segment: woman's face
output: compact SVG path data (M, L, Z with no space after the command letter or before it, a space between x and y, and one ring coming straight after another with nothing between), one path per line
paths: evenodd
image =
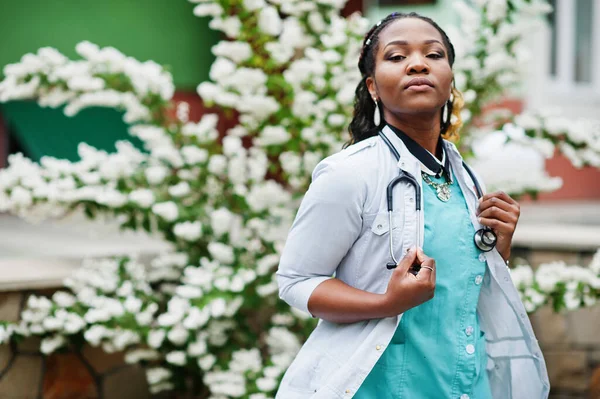
M375 56L375 67L374 76L368 78L366 82L372 98L378 98L383 105L385 115L389 112L398 115L405 114L432 113L438 111L450 97L453 74L448 59L447 52L440 33L431 25L425 21L415 18L404 18L393 22L385 28L379 35L379 42L377 52Z

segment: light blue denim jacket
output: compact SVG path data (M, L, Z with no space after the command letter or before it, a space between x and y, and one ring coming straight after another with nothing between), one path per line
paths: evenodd
M389 258L389 228L386 200L386 186L398 173L398 166L415 177L420 174L420 164L388 126L382 130L402 156L397 162L379 136L371 137L323 160L314 170L312 183L303 200L286 242L277 273L280 298L292 306L307 312L308 299L316 287L333 275L353 287L375 293L384 294L392 271L385 268ZM487 370L493 395L495 399L543 399L549 396L549 384L545 362L526 312L504 261L495 249L485 254L489 271L484 279L477 308L482 330L486 331ZM287 371L278 390L276 399L319 399L352 398L389 343L401 319L401 315L348 324L340 324L321 320L299 352ZM416 221L414 188L406 183L399 183L394 190L393 236L396 259L416 242L417 222L423 239L423 215ZM476 219L477 197L473 182L462 165L462 158L452 143L445 141L446 151L469 208L473 225L478 230L481 226Z

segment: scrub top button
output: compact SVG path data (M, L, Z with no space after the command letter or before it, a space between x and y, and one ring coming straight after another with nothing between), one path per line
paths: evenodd
M478 258L480 262L485 262L486 260L486 258L484 254L482 253L481 253Z
M480 285L483 280L483 277L481 275L477 275L475 279L475 283L476 285Z
M474 330L475 329L471 326L468 326L465 330L465 332L467 336L471 336Z
M466 346L466 352L469 354L473 354L475 352L475 348L474 345L470 344Z
M469 395L465 394L464 394L460 396L460 399L470 399Z

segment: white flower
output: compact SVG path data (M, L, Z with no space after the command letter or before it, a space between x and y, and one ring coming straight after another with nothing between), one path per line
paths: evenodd
M145 174L146 178L150 184L155 185L161 184L166 177L167 177L168 173L168 169L162 166L153 166L145 169Z
M256 144L262 146L276 145L286 143L290 138L290 136L286 129L281 126L267 126L261 130L259 137L255 141Z
M166 361L169 363L180 366L184 366L186 363L186 356L185 352L181 351L172 351L174 352L169 352L166 356Z
M195 330L205 325L208 321L210 317L209 311L205 309L201 310L195 307L190 310L190 311L187 317L183 322L184 327L190 330Z
M70 312L67 316L64 326L64 332L68 334L74 334L79 332L85 328L87 324L82 317L78 315Z
M179 310L175 311L171 311L162 314L158 316L157 321L159 325L165 327L169 327L174 325L182 320L185 314L184 310Z
M302 159L298 154L294 152L288 151L289 152L284 152L280 154L279 158L282 167L285 172L293 176L298 175L301 171L301 167Z
M327 119L328 124L333 127L339 127L345 124L347 120L345 116L341 114L331 114Z
M266 4L264 0L243 0L243 4L245 8L249 11L254 11L262 8L266 6Z
M199 221L193 222L186 221L186 222L176 224L173 229L173 233L178 237L191 242L198 240L202 235L202 225Z
M202 290L200 288L188 285L181 285L176 288L176 294L181 297L189 299L197 298L202 296L203 294ZM197 308L192 308L195 309Z
M208 158L208 151L204 149L199 148L195 146L185 146L181 148L181 153L186 163L191 165L205 162Z
M262 211L266 209L282 205L288 203L291 199L290 193L284 189L277 182L270 180L262 183L253 185L250 191L246 197L246 200L251 209L258 212Z
M217 17L221 16L223 13L223 8L219 4L215 3L207 3L205 4L200 4L195 7L193 11L194 15L200 17L208 16Z
M116 208L123 206L127 201L127 196L115 190L110 189L106 189L103 191L99 192L96 198L96 201L101 204L105 205L109 207Z
M52 296L52 300L59 306L63 308L71 307L72 306L76 303L76 299L74 296L63 291L58 291Z
M581 298L580 296L576 291L567 289L564 295L564 300L565 306L567 310L574 310L580 307L581 302Z
M142 306L142 301L138 298L132 296L128 296L123 305L126 311L130 313L134 314L140 311Z
M150 385L158 384L158 383L168 379L171 377L172 373L171 371L165 368L158 367L156 368L146 369L146 374L147 380Z
M187 340L189 336L189 334L187 330L182 326L178 325L171 329L167 335L167 337L170 341L176 345L183 345Z
M64 323L62 322L64 321L55 317L48 317L43 320L42 324L45 330L50 331L56 331L62 328Z
M505 18L507 10L507 0L489 0L486 8L488 20L492 23L496 23Z
M106 327L97 324L92 326L91 328L84 333L84 338L93 346L98 346L103 338L113 335Z
M289 326L293 324L295 320L293 316L289 314L277 314L273 315L272 320L273 324L285 326Z
M201 340L196 341L188 346L187 351L188 355L194 357L198 357L202 355L206 354L208 348L205 340L199 339Z
M88 310L84 316L84 320L90 324L94 324L100 322L104 322L110 320L112 316L109 310L105 308L99 308L95 309L93 308Z
M141 361L151 361L160 359L160 355L157 351L150 349L133 349L135 350L128 351L125 356L125 362L129 364L133 364L137 363Z
M28 207L32 205L33 199L30 191L19 186L14 187L11 193L10 198L13 203L14 204L19 207Z
M212 257L220 262L224 264L232 264L235 258L233 248L225 244L218 242L212 242L208 244L208 250Z
M140 342L140 337L138 333L130 330L123 330L118 332L114 335L112 343L116 351L122 351L127 347L131 345L136 344Z
M270 392L274 390L277 386L277 382L275 379L269 378L258 378L256 381L257 388L265 392Z
M209 75L212 80L218 82L232 75L236 71L236 66L233 62L226 58L218 57L213 63L211 67Z
M280 34L282 29L282 21L276 8L271 6L267 6L262 9L259 14L258 21L258 26L261 31L267 35L276 36Z
M214 19L208 24L211 29L217 29L223 31L228 37L233 38L237 38L241 29L242 24L238 17L234 16L230 16L222 20Z
M191 192L191 189L188 182L183 181L173 186L169 187L168 191L171 196L176 197L181 197L185 196Z
M215 363L216 362L216 358L213 354L208 354L197 360L198 361L198 365L203 371L207 371L211 369Z
M166 336L166 334L165 330L160 329L158 330L153 330L148 333L148 339L147 337L148 345L151 347L157 349L161 346Z
M47 355L54 352L57 349L66 344L66 340L64 336L60 335L56 335L51 337L45 338L41 341L40 350L43 354Z
M213 46L211 50L214 55L218 57L225 57L230 59L234 62L238 64L249 59L252 55L252 49L248 42L234 41L220 41L217 45Z
M177 205L171 201L167 201L169 202L158 203L152 206L152 212L169 222L175 221L179 217L179 213Z
M259 350L256 348L248 350L240 350L233 352L231 360L229 364L229 369L235 372L240 373L244 373L247 371L259 372L262 368L262 359Z
M145 189L138 189L133 191L129 195L129 200L137 204L142 208L146 209L153 205L155 199L154 194L151 190Z
M226 303L224 299L222 298L217 298L212 301L211 301L209 305L211 313L213 317L221 317L224 313L226 309Z
M227 156L231 157L237 155L241 152L243 153L244 149L240 138L235 136L226 136L223 140L223 153Z
M210 157L208 168L209 172L217 175L222 174L227 166L227 159L225 156L216 154Z
M270 56L270 59L279 65L283 64L289 61L294 55L294 48L285 44L280 41L273 41L265 44L265 48L268 52Z
M219 237L228 232L230 228L231 224L233 220L233 215L228 209L224 208L220 208L215 210L210 213L211 227L215 236Z

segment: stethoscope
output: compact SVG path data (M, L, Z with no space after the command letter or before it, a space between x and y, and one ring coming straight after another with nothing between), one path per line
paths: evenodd
M417 180L409 173L399 168L399 175L390 182L387 187L387 206L389 217L389 231L390 253L393 262L387 262L386 267L390 270L396 268L399 262L395 257L393 249L393 227L392 223L393 201L393 189L400 182L405 181L412 185L415 190L415 206L417 214L417 222L416 245L420 248L422 247L420 242L421 234L420 230L421 228L420 218L421 210L421 188ZM497 235L487 225L475 232L474 239L475 246L483 252L489 252L495 247L497 240ZM474 183L478 198L482 198L483 194L480 186L471 169L463 162L463 166L466 170ZM398 162L400 159L400 155L394 146L381 130L379 134Z

